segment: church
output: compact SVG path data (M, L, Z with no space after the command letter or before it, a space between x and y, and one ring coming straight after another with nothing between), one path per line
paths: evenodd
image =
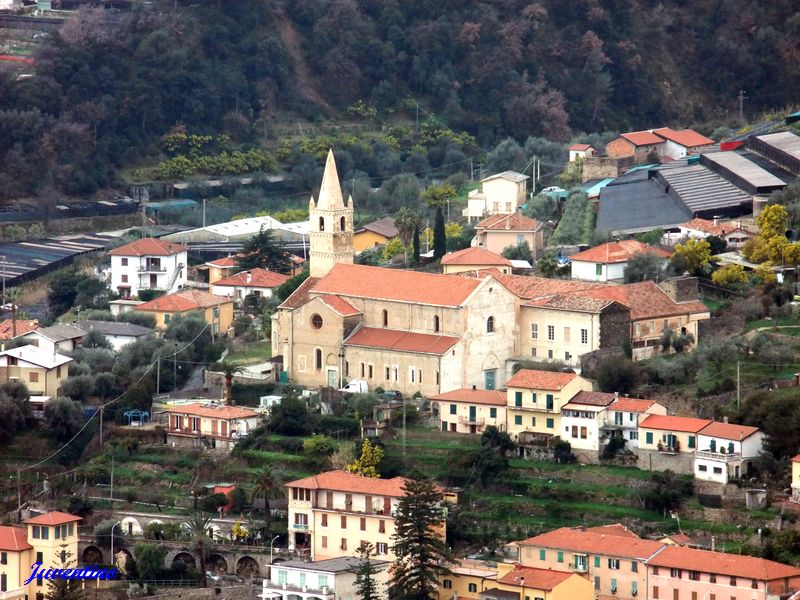
M354 264L353 231L353 199L343 197L332 150L328 155L318 198L310 200L310 277L278 307L272 317L272 353L282 354L289 381L308 387L341 387L346 380L365 379L371 391L378 387L412 395L417 392L427 396L465 387L496 389L505 386L507 361L518 354L517 298L491 275L479 279Z

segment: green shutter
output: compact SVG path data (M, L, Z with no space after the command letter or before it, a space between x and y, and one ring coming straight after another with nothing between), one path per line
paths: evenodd
M456 415L457 413L457 405L455 404L451 404L450 407L450 414L452 415Z
M649 444L653 444L653 433L651 432L646 432L646 443Z
M537 403L537 394L534 392L533 391L531 395L532 403L535 404Z
M546 560L546 552L544 549L540 549L539 552L539 559L542 561Z
M546 421L546 427L550 429L553 429L554 427L554 419L550 418L549 417Z
M492 407L491 409L490 407L490 418L497 418L497 409Z
M561 551L560 550L557 554L557 562L562 563L563 563L563 552Z
M689 436L688 441L688 448L692 449L695 448L695 436Z
M515 406L520 407L522 406L522 392L520 391L516 391L515 394Z
M515 425L522 425L522 416L520 415L515 415L514 417L514 421Z
M598 568L601 566L601 560L600 556L595 556L594 559L594 565L597 569Z

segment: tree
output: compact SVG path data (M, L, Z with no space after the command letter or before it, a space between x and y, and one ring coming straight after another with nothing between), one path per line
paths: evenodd
M49 401L45 406L44 414L47 431L60 443L64 443L68 441L78 432L85 422L85 418L79 404L66 398L60 398Z
M636 365L630 360L623 356L613 356L600 362L597 372L597 382L601 391L606 392L617 392L620 394L626 394L632 392L638 384L638 371Z
M418 228L418 218L416 213L404 205L397 213L394 220L395 227L397 228L399 237L403 245L404 257L404 264L408 264L408 247L414 233Z
M657 282L662 281L668 277L664 268L665 260L658 254L651 252L637 252L630 258L624 271L624 283L636 283L644 281L653 281Z
M446 205L457 196L457 191L454 186L448 183L444 183L439 185L430 186L423 192L422 196L426 204L430 208L440 208Z
M733 339L722 337L704 339L697 347L695 354L700 365L706 364L710 363L714 368L716 376L720 376L726 364L735 361L739 355L739 349Z
M712 273L711 279L714 284L723 287L735 287L747 282L749 278L741 265L735 264L728 264L721 267Z
M55 273L48 284L48 292L47 297L50 310L52 314L59 315L69 310L74 306L77 293L78 284L86 278L83 274L79 273L73 269L67 269Z
M232 392L232 385L234 376L243 371L243 366L236 362L224 360L213 366L213 371L222 372L225 380L225 397L226 405L231 406L235 405Z
M448 566L454 563L450 550L441 534L445 516L439 505L441 501L441 494L432 481L425 479L407 479L403 487L404 494L399 501L395 518L395 532L393 536L393 550L397 558L394 564L392 580L389 589L390 598L407 600L416 599L421 600L435 598L438 590L440 578L450 572Z
M241 252L237 257L237 264L240 270L247 270L257 268L261 268L280 273L289 273L291 269L291 261L288 254L273 238L272 230L262 227L258 234L248 240L245 244Z
M417 266L420 262L420 226L418 223L413 232L412 241L413 250L412 259L412 263Z
M434 260L439 260L446 254L447 248L447 242L444 218L441 206L437 206L436 211L434 227L433 244L433 256Z
M17 305L21 296L21 292L20 288L10 288L5 290L5 296L3 299L3 304L4 306L8 305L12 314L12 338L16 338L17 334L17 313L18 307Z
M83 338L80 347L94 349L112 349L113 347L105 335L94 329L91 329Z
M699 276L703 276L707 275L711 268L711 253L710 244L704 239L690 239L682 244L676 244L673 254L670 259L670 263L674 272L678 274L686 272L692 275Z
M530 246L525 242L521 242L516 245L504 248L501 254L504 258L511 260L523 260L527 261L531 264L533 264L533 257Z
M684 498L691 496L693 490L693 486L691 478L680 476L668 469L667 471L653 473L649 482L643 493L643 498L646 508L665 514L679 508Z
M203 510L212 514L216 514L220 508L225 507L228 503L228 498L225 494L219 493L215 493L207 496L203 499L202 506Z
M727 241L720 237L714 235L710 235L704 239L709 243L711 255L717 255L722 253L726 251L727 247Z
M273 466L266 465L258 476L253 487L251 499L264 499L265 530L267 534L271 534L271 522L272 516L270 506L270 500L279 498L283 496L283 477Z
M211 517L201 512L195 512L183 523L189 534L192 545L199 557L200 561L200 586L205 588L207 583L206 576L206 561L213 548L213 541L209 536L209 530L211 523Z
M311 425L307 407L304 401L292 396L285 396L282 401L271 409L268 421L268 426L271 431L279 434L292 436L303 435L311 432Z
M556 257L552 252L545 252L539 259L536 264L536 271L542 276L548 278L555 278L561 276L564 269L560 266Z
M492 449L502 455L506 455L509 452L514 449L515 445L508 433L501 431L494 425L489 425L484 430L481 436L481 445Z
M140 581L154 580L161 579L161 575L164 569L164 559L168 551L167 547L160 544L154 544L143 543L134 545L133 554L136 561L136 570Z
M377 469L383 457L384 453L382 448L371 443L369 439L365 438L362 443L361 450L361 455L352 463L347 466L346 470L351 473L357 474L369 478L379 478L380 474Z
M92 309L102 309L108 307L108 288L105 282L95 277L88 276L82 279L76 286L75 306L79 307L81 310Z
M90 396L94 388L94 378L89 375L75 375L69 377L62 382L62 392L64 396L78 402L83 402Z
M382 597L375 576L380 573L383 567L373 561L375 554L375 548L373 544L369 542L362 542L356 552L359 562L351 572L356 575L355 580L356 596L361 600L377 600Z
M394 257L399 255L402 252L406 257L407 253L407 248L400 239L399 237L394 237L389 240L382 246L381 257L384 262L390 262Z
M46 600L82 600L87 597L81 587L81 583L80 579L60 578L47 579L47 591L45 595ZM56 562L51 566L57 569L73 569L78 567L78 562L68 548L68 544L65 543L60 545L61 551L55 553L56 557Z
M303 449L305 453L319 460L326 460L331 457L338 448L338 444L330 437L326 435L319 434L303 441Z

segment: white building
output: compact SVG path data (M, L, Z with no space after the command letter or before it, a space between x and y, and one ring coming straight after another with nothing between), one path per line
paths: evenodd
M80 343L85 334L83 330L75 326L59 324L43 328L39 328L30 332L23 336L23 339L30 344L37 347L48 354L54 354L60 352L68 352L74 350Z
M734 223L721 223L718 218L710 220L695 218L690 221L679 226L679 233L665 234L669 242L674 244L687 239L704 239L712 235L720 238L726 241L729 249L733 250L741 248L747 240L753 235L743 228L740 222Z
M526 193L526 181L530 178L523 174L512 171L507 171L484 178L481 182L481 189L469 192L467 208L463 209L462 214L470 222L476 222L489 215L498 214L512 214L525 203Z
M141 290L162 290L168 293L176 292L187 283L187 248L181 245L154 238L143 238L136 241L111 250L111 289L119 294L124 299L138 297Z
M615 400L615 394L589 391L580 391L566 404L561 408L561 439L570 443L574 453L580 458L580 450L597 452L601 449L600 438L602 437L601 428L605 418L607 406Z
M260 268L256 268L248 271L243 271L216 281L211 286L211 293L222 296L231 297L239 301L250 295L267 298L272 298L275 289L287 281L291 276Z
M273 564L270 570L270 578L263 580L261 593L257 596L263 600L354 600L358 598L355 571L360 562L360 558L343 556L314 562L290 561ZM387 588L390 562L371 559L372 564L380 568L379 572L373 575L376 586L376 597L382 599L388 598Z
M697 449L695 453L694 468L694 476L698 479L726 484L730 479L737 479L748 475L752 463L762 451L764 435L758 428L721 422L713 422L699 432Z
M652 133L664 139L665 143L660 148L660 155L676 159L682 158L688 155L698 154L704 151L711 149L716 143L711 139L690 129L680 130L674 130L667 127L652 130Z
M588 144L572 144L569 148L569 162L573 162L578 159L585 159L596 155L597 153L596 149Z
M602 428L608 437L618 436L626 440L626 449L634 450L639 447L639 438L638 428L639 420L651 414L660 415L667 415L666 407L651 400L624 397L617 399L609 405L605 414Z
M153 329L130 323L124 322L87 320L74 323L74 327L79 329L85 334L91 331L96 331L104 336L110 343L113 349L117 352L127 345L134 342L140 338L154 333Z
M588 281L604 282L618 280L622 280L629 261L635 254L644 253L651 253L661 257L665 266L670 253L659 248L632 239L605 243L570 256L572 278Z

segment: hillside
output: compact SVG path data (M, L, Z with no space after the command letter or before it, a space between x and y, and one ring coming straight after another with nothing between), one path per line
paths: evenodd
M748 113L795 103L800 96L800 71L797 66L800 14L791 0L752 3L745 0L649 3L632 0L520 1L411 2L364 0L240 0L236 2L163 0L139 5L133 12L111 15L89 8L70 21L37 52L33 76L19 79L14 71L0 72L0 201L36 194L43 203L55 205L63 195L89 195L107 187L121 187L120 172L164 159L158 140L177 124L196 134L226 134L234 148L279 147L290 124L304 134L309 125L347 123L346 130L359 135L353 120L379 127L424 120L469 133L484 150L508 135L522 142L531 135L564 142L580 132L619 130L656 125L697 125L706 130L733 123L739 88L746 90ZM462 149L443 146L424 164L436 167L466 158ZM368 159L354 156L354 169L375 177L397 165L379 164L370 171ZM403 160L419 150L412 146L403 149Z

